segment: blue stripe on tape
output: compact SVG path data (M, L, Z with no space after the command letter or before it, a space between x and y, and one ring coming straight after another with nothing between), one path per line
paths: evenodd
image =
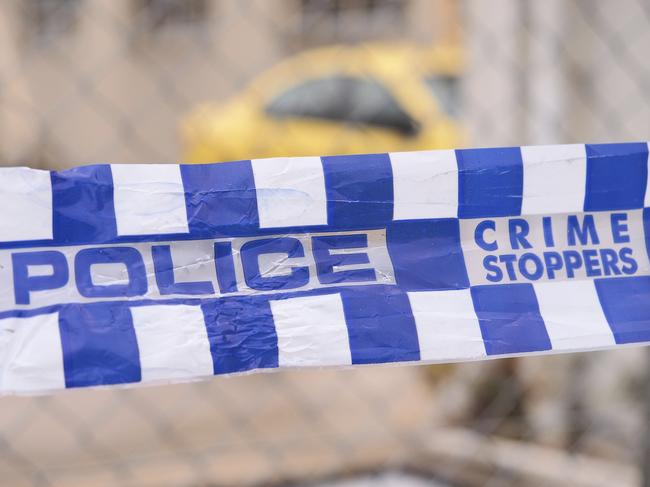
M584 211L596 211L643 208L648 170L648 146L644 143L625 143L621 144L586 144L587 162L587 173L586 190Z
M219 374L239 372L261 368L272 368L278 366L278 353L277 338L270 308L267 297L259 297L243 296L206 302L202 305L212 357L214 362L214 373Z
M59 244L99 243L109 241L115 238L117 234L113 197L113 184L110 165L96 165L76 168L52 173L53 211L54 241Z
M594 280L603 311L613 332L616 341L618 344L650 341L650 276L636 277L601 279Z
M393 211L393 195L392 172L390 161L388 154L370 154L364 155L322 157L328 203L328 225L338 229L351 228L359 229L381 227L392 221Z
M250 161L238 161L225 164L195 165L180 165L185 192L189 228L192 235L197 238L206 238L228 234L239 234L254 231L259 225L256 196L253 174Z
M440 219L438 220L427 220L394 222L387 228L387 243L394 269L397 283L404 291L427 290L457 289L470 287L460 242L459 220L455 219Z
M552 346L543 321L532 284L507 284L509 285L477 286L472 288L471 292L477 316L479 320L487 354L492 355L550 350Z
M420 360L420 355L416 328L407 295L395 287L379 286L361 286L344 289L341 293L348 330L353 364L362 364L409 361Z
M91 304L75 304L62 306L59 312L59 322L63 354L66 388L137 382L141 380L139 352L129 306L124 303L93 303Z
M523 165L520 148L512 148L478 149L468 149L456 150L456 154L459 171L459 206L458 217L463 218L474 218L500 216L519 215L521 211L523 188Z

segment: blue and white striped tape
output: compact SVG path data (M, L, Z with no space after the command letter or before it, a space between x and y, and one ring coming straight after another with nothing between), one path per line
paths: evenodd
M476 149L323 157L278 158L205 165L96 165L55 172L21 168L0 168L0 391L6 393L152 381L173 381L266 368L409 362L463 361L510 354L587 350L650 341L650 197L647 143Z

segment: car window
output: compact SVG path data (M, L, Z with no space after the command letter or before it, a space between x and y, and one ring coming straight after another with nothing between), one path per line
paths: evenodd
M442 111L447 115L453 118L457 118L460 112L460 91L458 78L450 76L432 76L425 77L425 83L439 104Z
M318 79L312 79L290 88L282 93L269 104L266 109L268 113L278 117L286 117L291 116L320 118L337 120L344 119L346 114L344 95L345 88L341 77L329 77Z
M334 76L332 77L309 80L291 88L282 93L267 106L267 113L277 117L300 117L319 118L381 127L396 130L403 134L412 135L417 131L417 125L408 114L404 111L391 94L384 86L374 79L345 76Z
M409 116L385 87L377 81L371 78L354 78L350 77L345 80L348 90L348 121L397 130L401 133L411 135L417 132L417 123Z

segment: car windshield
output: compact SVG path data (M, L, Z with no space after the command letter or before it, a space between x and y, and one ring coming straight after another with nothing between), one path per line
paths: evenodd
M341 75L308 80L289 88L272 101L266 108L267 113L279 118L293 117L316 118L378 127L395 130L406 136L416 135L418 128L417 124L399 104L387 88L379 81L370 77L360 77Z
M451 118L458 118L460 111L460 94L459 79L453 76L441 75L431 75L424 78L425 83L437 101L442 111Z

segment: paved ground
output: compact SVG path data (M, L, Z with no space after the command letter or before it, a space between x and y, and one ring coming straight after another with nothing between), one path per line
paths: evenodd
M466 415L468 394L475 390L475 378L507 362L495 361L477 363L456 368L403 366L281 372L215 378L202 382L167 386L67 391L50 396L0 398L0 485L86 487L115 486L174 487L222 485L280 484L288 480L314 482L327 478L358 478L368 472L389 471L405 464L430 441L442 439L442 429L454 425L453 419ZM620 389L626 385L624 364L638 371L640 362L630 349L614 353L589 355L588 370L580 375L590 419L579 443L584 453L626 464L635 462L617 451L635 451L625 444L635 445L643 428L633 404ZM548 446L562 447L565 405L561 402L570 388L561 379L574 365L569 355L522 360L519 372L529 384L529 412L533 412L532 428ZM504 409L489 409L481 414L482 427L499 424L511 405L506 394ZM461 456L467 451L462 442L455 456L462 459L451 480L477 455ZM496 391L507 392L509 379L494 374ZM436 447L440 452L451 450L448 438ZM493 471L492 460L486 462L484 477ZM505 450L517 453L522 449L518 446ZM493 452L491 444L479 451ZM435 387L432 383L442 378L447 379ZM620 417L635 421L621 422Z
M46 397L11 397L0 399L0 476L4 485L21 486L34 485L97 486L130 485L181 486L208 483L232 485L290 478L314 479L345 471L356 471L397 462L431 422L435 391L426 382L421 367L373 367L347 370L314 370L215 378L207 382L142 388L69 391Z
M436 481L422 478L400 472L394 472L390 471L376 475L359 477L339 481L317 484L313 487L451 487L447 484L444 484Z

